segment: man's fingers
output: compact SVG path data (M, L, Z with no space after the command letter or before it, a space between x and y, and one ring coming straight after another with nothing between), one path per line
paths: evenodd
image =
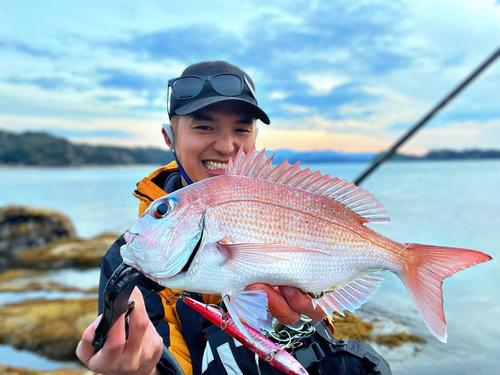
M92 341L97 327L103 315L99 315L89 327L83 332L82 338L77 347L76 352L78 358L86 365L87 365L91 357L95 355L96 351L92 345Z
M301 290L293 287L287 286L279 286L279 289L282 294L291 308L296 311L309 317L314 320L320 320L324 319L326 315L319 305L314 308L312 302L311 297L307 295L303 294Z
M146 309L142 294L136 286L131 295L130 300L134 302L134 307L129 316L129 334L125 350L132 353L137 351L141 346L145 334L150 324L151 324Z

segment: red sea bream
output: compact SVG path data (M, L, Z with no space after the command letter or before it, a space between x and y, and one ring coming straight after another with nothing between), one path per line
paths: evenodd
M409 292L425 323L437 338L445 343L447 337L442 298L442 280L466 267L492 259L488 255L471 250L395 242L366 227L365 223L385 222L389 220L384 208L369 192L349 182L301 169L298 164L291 166L286 161L274 167L263 151L259 153L254 150L246 156L241 149L234 161L229 163L224 175L202 180L154 201L125 236L127 244L122 247L121 253L125 263L136 268L163 286L197 292L222 295L229 311L236 323L240 317L257 330L266 318L267 299L264 292L245 292L244 288L249 284L261 282L273 285L287 285L296 287L313 296L313 304L319 304L329 316L334 312L354 311L375 293L384 278L384 271L390 271L399 276Z

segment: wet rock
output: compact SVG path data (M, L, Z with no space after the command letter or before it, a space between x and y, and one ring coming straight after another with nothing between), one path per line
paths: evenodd
M82 268L99 267L103 256L114 241L118 238L118 234L112 234L106 233L90 239L81 239L61 240L52 242L44 246L19 252L16 256L13 262L17 267L47 269L56 269L72 267Z
M10 267L13 260L17 254L25 249L42 246L55 240L75 238L75 230L73 225L69 218L64 214L55 210L38 208L20 205L9 205L4 207L0 207L0 269L5 269Z
M344 316L336 314L334 316L334 328L335 330L334 335L336 339L354 339L364 341L372 341L373 324L372 324L357 317L353 314L346 312Z
M49 371L42 371L26 369L12 367L0 364L0 375L88 375L92 374L90 371L86 370L61 369L57 370Z
M341 316L337 314L334 315L335 325L334 323L335 330L334 334L336 339L354 339L364 341L370 343L374 343L391 348L398 347L407 343L424 344L428 341L417 335L399 331L393 330L389 333L380 333L379 330L374 329L375 327L374 323L369 321L371 319L366 319L366 312L360 315L364 316L363 319L346 311L345 316ZM373 319L373 321L381 321L379 317Z
M32 351L49 358L57 360L76 361L75 350L83 332L97 317L97 299L75 299L48 301L40 299L1 306L0 315L0 342L21 349Z
M67 285L51 279L54 274L53 270L16 269L15 269L12 269L0 274L0 292L20 292L43 291L75 292L92 293L98 293L98 286L77 285Z
M383 345L392 348L397 347L409 342L423 344L427 343L427 340L417 335L413 334L409 334L405 332L396 332L398 333L382 335L377 335L376 340L379 345Z

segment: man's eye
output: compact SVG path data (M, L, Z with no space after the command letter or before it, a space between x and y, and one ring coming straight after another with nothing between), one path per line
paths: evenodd
M196 126L195 129L204 130L212 130L212 127L208 126Z
M249 133L251 132L249 131L251 130L247 129L239 128L241 129L236 129L236 132Z

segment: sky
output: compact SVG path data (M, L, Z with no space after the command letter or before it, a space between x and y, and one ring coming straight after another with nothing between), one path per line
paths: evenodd
M386 1L380 0L294 1L196 0L45 1L0 0L0 129L11 131L46 131L78 143L130 146L166 147L160 132L166 117L166 86L169 79L179 76L187 65L206 60L225 60L245 70L255 82L259 104L271 118L271 126L259 123L258 149L333 150L348 152L379 152L388 148L500 46L500 0L428 0ZM495 63L454 100L403 148L403 152L421 154L432 149L500 149L500 58Z

